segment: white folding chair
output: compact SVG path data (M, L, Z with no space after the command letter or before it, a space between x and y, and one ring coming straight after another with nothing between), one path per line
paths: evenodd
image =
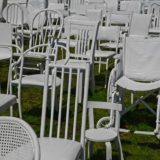
M85 147L85 130L86 122L87 106L88 92L90 68L90 62L85 62L80 65L77 62L74 66L68 63L69 58L67 61L65 59L64 63L59 64L58 62L52 63L49 64L49 68L53 68L52 74L53 78L52 82L51 101L51 106L50 119L48 124L46 115L47 95L48 95L47 91L48 73L46 70L45 88L44 86L43 99L42 113L41 122L41 132L39 141L41 149L41 159L50 160L54 158L58 160L59 159L71 160L72 159L86 159L84 154L85 150L84 145ZM84 74L83 96L83 100L82 104L79 104L78 101L80 87L80 75L82 71ZM56 76L59 76L61 80L59 89L54 87L57 82ZM55 95L58 95L58 100L56 99L59 103L58 104L58 112L56 112L57 106L55 103ZM49 131L47 131L47 126L49 126ZM45 137L46 133L49 136ZM66 73L65 71L69 71Z
M158 38L133 37L127 37L125 40L122 58L123 68L121 69L122 73L122 75L116 82L116 87L121 88L132 91L132 94L133 92L135 97L137 91L147 91L147 95L142 96L136 99L132 105L126 108L123 105L123 111L121 115L123 116L125 114L133 108L136 107L137 104L142 103L148 110L154 114L156 114L154 110L145 102L145 98L149 96L154 90L159 89L160 85L160 76L158 68L159 64L160 54L159 56L160 46L160 39ZM159 102L158 100L157 118L156 125L159 126ZM147 134L147 132L143 132L141 133ZM124 97L120 97L121 100ZM137 132L135 133L139 133L141 132Z
M93 157L92 150L93 144L91 143L98 142L105 142L106 148L106 160L111 160L112 158L112 149L111 142L116 140L117 143L119 148L120 158L122 160L124 159L122 149L119 132L120 122L120 113L118 113L122 110L122 106L119 104L104 102L92 101L88 101L87 106L88 110L89 110L88 114L89 124L89 129L87 129L85 133L85 137L87 141L89 144L89 153L90 158ZM102 110L109 110L110 115L107 117L103 117L97 121L96 126L95 128L95 122L94 113L97 109L97 111Z
M142 14L134 13L132 16L130 25L129 30L129 31L128 35L131 36L136 36L147 37L149 33L149 29L151 25L152 15L150 14Z
M29 160L39 160L40 156L38 140L36 135L32 128L24 121L20 119L13 117L8 117L0 116L0 139L0 159L5 160Z

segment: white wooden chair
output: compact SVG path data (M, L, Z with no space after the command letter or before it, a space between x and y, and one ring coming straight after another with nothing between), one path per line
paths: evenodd
M24 121L20 119L13 117L7 117L1 116L0 119L0 143L0 159L5 160L29 160L39 160L40 156L38 140L36 135L32 128Z
M87 106L88 110L89 110L88 114L89 124L89 129L86 130L85 135L86 139L89 144L89 154L92 154L92 143L97 142L105 142L106 148L106 160L111 160L112 158L112 150L111 143L112 141L116 141L118 145L119 148L120 158L122 160L124 159L122 149L119 132L120 122L120 111L122 110L122 106L119 104L104 102L92 101L88 101ZM99 110L109 110L109 114L110 113L108 117L103 117L97 121L96 128L95 125L94 112L96 109ZM94 155L89 155L90 157L90 158Z
M95 50L95 58L98 58L98 61L95 62L99 63L99 69L98 67L99 74L101 69L101 64L106 64L106 70L108 70L108 65L110 57L111 58L118 53L118 50L120 46L119 44L120 38L120 27L116 26L100 26L98 31L97 40L99 41L98 45L98 49ZM103 42L106 41L108 42ZM105 58L105 63L104 61ZM109 50L106 50L107 49Z
M88 93L90 69L90 62L77 63L73 64L68 63L69 57L62 62L65 62L59 64L58 62L50 63L48 69L44 72L46 73L45 84L43 95L42 115L41 120L41 132L39 141L41 150L41 160L50 160L54 158L57 159L63 159L67 160L76 159L85 159L85 153L84 155L85 150L84 145L85 147L85 129L86 123L87 105ZM50 119L48 124L46 113L48 89L48 72L49 68L53 69L52 74L53 78L52 82L51 101ZM82 104L78 104L79 91L81 90L80 85L80 75L82 71L84 76L83 95L83 100ZM59 76L61 80L59 89L54 86L57 82L56 77ZM55 95L58 95L58 101L55 96ZM55 103L55 98L59 103ZM64 72L67 70L69 72ZM58 111L56 110L58 106ZM46 128L49 127L49 130Z
M120 75L122 75L116 82L117 89L120 88L131 91L137 99L132 102L134 103L127 107L123 107L123 111L121 114L122 116L128 112L132 109L136 107L137 104L142 103L149 111L155 115L156 115L156 113L145 101L146 98L154 92L154 90L159 89L160 83L159 70L157 69L159 65L159 55L160 47L159 49L160 43L159 38L155 38L135 37L127 37L124 42L124 47L123 52L122 59L121 63L123 64L120 69L122 74ZM143 91L147 91L146 95L140 97L136 97L136 92L141 92ZM156 126L159 126L159 100L158 102L157 113L157 117ZM135 133L139 133L146 134L149 132L142 132L138 131ZM120 97L120 99L123 99L123 97ZM122 96L124 95L118 94Z

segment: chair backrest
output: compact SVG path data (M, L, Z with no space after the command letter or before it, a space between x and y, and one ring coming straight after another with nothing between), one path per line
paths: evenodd
M107 9L110 11L117 11L118 10L118 6L119 0L105 0L107 5Z
M140 14L134 13L132 16L132 17L129 29L129 36L140 36L147 37L149 32L149 28L151 24L151 20L152 16L151 14Z
M126 11L130 11L136 13L140 13L141 11L141 6L142 2L140 1L121 1L120 4L120 10Z
M106 15L106 24L107 26L112 25L121 25L128 26L130 22L131 17L131 13L130 12L118 11L109 11Z
M87 103L87 107L89 111L88 113L89 117L89 128L95 128L95 123L97 128L107 128L111 127L116 129L116 131L119 131L120 125L120 111L122 111L122 105L120 104L113 103L109 102L93 101L88 101ZM104 112L104 117L100 117L100 118L97 122L96 119L97 116L94 116L94 112L95 114L97 109L97 112L101 110L105 111Z
M79 65L77 60L77 63L74 65L66 63L59 64L58 62L52 65L53 69L52 73L53 79L51 95L51 104L50 121L49 126L45 123L46 119L46 105L47 97L48 93L46 92L43 93L43 102L41 124L41 135L39 136L43 137L48 134L47 133L47 128L49 127L49 137L53 137L60 138L75 140L80 141L84 146L84 136L86 121L87 106L88 93L90 69L90 64L89 62L79 63L82 65ZM78 104L78 99L80 92L82 86L83 88L83 100L82 104ZM57 84L57 75L61 80L59 88L58 88L54 85ZM81 84L80 75L83 73L84 82L83 85ZM47 84L47 80L45 83L44 91L48 88ZM48 77L47 74L46 77Z
M160 53L159 55L160 49L160 38L148 38L148 39L140 37L127 37L125 40L124 46L123 57L123 72L125 76L131 79L139 81L155 81L160 80L160 70L158 69L159 65Z
M105 40L109 41L116 42L118 43L119 41L120 31L120 27L118 26L100 26L98 30L97 39L98 40L103 40L101 41Z
M16 27L20 26L22 27L24 23L24 13L23 9L20 5L15 3L10 3L12 4L9 4L3 12L3 16L8 24L9 23L10 23Z
M39 146L37 137L35 133L31 127L24 121L20 119L13 117L5 117L1 116L0 119L0 159L11 160L9 159L16 160L31 160L31 159L35 160L39 160L40 155L39 154Z
M160 24L160 4L154 3L150 6L150 10L151 14L153 14L152 22L152 26L151 27L155 28L159 28Z
M0 23L0 45L11 45L12 43L12 28L11 24L5 23ZM0 47L0 59L6 59L11 58L12 54L12 48L5 46L7 47Z
M95 48L95 46L97 35L99 24L99 22L95 21L77 20L69 20L68 23L66 30L67 30L67 45L68 49L71 45L69 44L74 40L76 45L75 44L75 49L74 54L71 55L71 58L85 60L90 60L91 64L93 61L94 54ZM90 51L90 53L88 55L87 52L89 49ZM73 38L74 35L74 39Z
M38 12L33 19L30 34L30 39L29 46L30 48L37 45L46 44L50 44L60 37L62 31L63 23L63 16L60 11L54 10L46 9ZM44 50L40 51L43 52L44 52Z

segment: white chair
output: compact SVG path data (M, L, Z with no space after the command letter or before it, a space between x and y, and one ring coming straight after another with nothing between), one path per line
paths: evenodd
M101 64L106 64L106 71L108 68L109 58L111 58L118 53L119 44L120 36L120 27L116 26L100 26L98 31L97 40L99 41L98 45L98 49L95 50L95 58L98 58L99 60L100 61L95 61L99 63L99 70L98 68L99 74L101 69ZM105 63L102 59L105 59L106 61ZM109 50L103 50L105 49L111 49ZM103 42L106 41L108 42Z
M94 92L95 88L94 75L94 62L95 46L97 35L99 24L99 22L97 21L91 21L71 20L68 22L67 29L67 48L71 48L71 43L73 43L73 39L75 42L74 51L70 53L70 58L69 63L73 64L74 66L78 61L78 65L79 64L84 61L90 61L91 68L90 73L91 71L90 80L91 81L90 86L91 92Z
M17 86L18 90L17 96L18 100L18 105L20 113L20 118L22 118L22 109L21 98L22 86L35 86L42 87L43 89L45 82L45 77L44 72L39 74L34 72L25 72L26 68L25 69L24 65L30 56L30 53L34 53L34 51L46 49L45 53L44 53L43 57L45 60L45 67L48 65L49 61L48 54L53 61L55 57L55 54L54 45L53 48L51 47L47 44L42 44L44 45L38 45L31 48L27 50L20 56L18 60L11 64L10 71L9 79L10 87L10 93L12 94L13 87L16 86ZM51 76L49 76L49 82L48 87L50 87L52 83L51 82ZM19 68L19 71L16 72L16 75L14 72L14 68ZM60 79L57 76L57 81L59 81L59 83L56 84L56 86L59 86L60 82ZM36 57L32 57L32 61L33 61L38 58ZM31 67L33 64L32 62L32 64L30 63ZM65 48L62 45L63 49ZM42 55L43 54L39 55L42 56ZM35 63L37 63L36 60ZM30 66L29 68L31 68ZM15 74L15 76L13 75Z
M50 160L54 158L58 160L59 159L71 160L82 158L80 159L85 159L85 128L86 124L87 104L88 94L90 66L90 62L78 63L78 62L74 65L68 64L69 56L64 62L60 64L57 62L49 64L49 68L53 69L52 74L53 78L52 82L51 101L51 108L49 124L47 121L46 113L48 89L48 73L46 70L46 78L44 90L43 95L43 101L41 123L41 132L39 141L41 150L41 160ZM81 105L78 102L79 93L80 87L80 75L82 71L84 74L83 97L83 101ZM59 76L61 80L60 83L60 87L56 89L55 85L57 82L56 77ZM56 112L57 108L57 104L55 104L55 95L58 95L58 112ZM49 130L47 130L46 126L49 126ZM67 69L67 73L65 72ZM47 133L47 137L45 136Z
M136 36L147 37L149 33L149 29L151 25L152 15L150 14L140 14L134 13L132 16L130 24L129 31L128 35L131 36Z
M3 112L4 111L15 104L17 101L16 100L16 96L14 95L4 94L0 94L0 112Z
M93 157L92 150L92 143L97 142L105 142L106 148L106 160L111 160L112 158L112 148L111 143L112 141L116 141L118 145L120 154L119 156L121 160L123 160L124 159L122 149L119 132L120 122L120 111L122 110L122 106L119 104L104 102L92 101L88 101L87 106L88 110L89 110L88 114L89 120L89 129L86 130L85 135L86 139L89 144L89 154L92 154L92 155L89 155L91 159L91 156ZM110 113L108 117L103 117L97 121L96 126L95 128L95 122L94 113L97 109L97 111L102 110L109 110L109 114Z
M33 21L29 23L30 25L30 29L28 30L29 38L29 48L31 48L37 45L46 44L50 44L54 43L55 39L59 39L62 31L63 23L63 16L61 12L57 10L45 9L43 10L41 10L37 13L36 14L32 20ZM30 57L35 57L39 58L40 62L41 63L36 64L36 66L34 66L30 69L39 70L42 74L44 68L43 63L43 58L45 57L46 47L40 49L42 49L43 50L36 49L32 52L30 52ZM41 62L42 60L42 64ZM27 67L25 68L27 69ZM28 68L29 69L31 68Z
M24 121L20 119L13 117L7 117L1 116L0 119L0 138L1 136L0 145L0 159L5 160L11 160L9 159L16 160L39 160L40 156L38 140L36 135L32 128Z
M26 14L25 15L23 8L18 4L12 3L10 4L4 9L3 14L4 19L5 17L6 23L8 23L12 24L13 36L13 40L17 46L18 46L23 50L24 45L23 30L24 20L25 22L24 18Z
M133 1L121 1L120 4L120 10L125 11L129 11L135 13L140 13L141 12L141 8L142 2L141 1L137 1L131 0Z
M133 37L127 37L125 40L123 52L122 61L123 65L121 69L122 73L122 76L116 81L116 85L118 88L122 88L126 90L131 90L135 97L137 92L147 91L147 94L136 99L133 104L130 105L132 106L124 107L123 105L123 109L122 116L132 109L136 107L137 104L142 103L151 113L156 114L154 110L145 102L145 98L149 96L154 90L159 89L160 83L159 70L157 69L159 65L159 61L160 55L159 56L160 47L159 49L160 43L160 39L158 38ZM159 126L158 121L159 123L159 117L156 118L158 118L157 122L157 126ZM158 109L157 112L157 116L159 115L159 111ZM159 100L158 102L158 106L157 108L159 109ZM147 132L143 132L142 133L143 134L147 134ZM121 100L124 97L120 97ZM137 132L135 133L140 133L142 132Z

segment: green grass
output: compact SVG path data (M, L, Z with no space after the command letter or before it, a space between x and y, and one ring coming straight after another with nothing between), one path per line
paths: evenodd
M122 117L121 122L121 127L124 128L130 129L132 133L121 133L121 139L125 160L160 160L160 144L158 140L157 140L155 136L139 135L135 135L132 131L137 130L148 130L153 131L155 126L155 117L142 105L138 105L135 110L130 111L126 115ZM33 127L39 137L40 128L41 112L42 93L42 89L37 87L22 87L22 91L23 119L29 123ZM97 66L95 67L96 73L96 89L95 94L89 96L89 100L93 100L104 101L106 100L106 89L104 88L105 80L105 71L103 67L101 74L97 74ZM2 92L6 91L7 76L8 66L8 61L0 61L0 80L1 84ZM105 159L105 147L104 143L95 143L94 148L94 159L99 160ZM157 102L156 96L151 96L147 98L147 102L156 110L156 100ZM115 145L113 143L113 159L116 160L118 159L118 156ZM131 93L127 92L125 97L125 104L130 104L130 94ZM101 111L96 113L97 118L105 115L105 113ZM9 115L9 111L4 113L0 113L0 115ZM13 115L18 116L17 111ZM109 70L107 74L109 75ZM16 90L13 92L16 93ZM137 94L141 95L142 93Z

